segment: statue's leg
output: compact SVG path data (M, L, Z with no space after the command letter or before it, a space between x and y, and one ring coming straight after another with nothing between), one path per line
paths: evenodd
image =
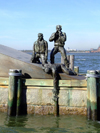
M54 64L54 56L58 51L58 47L54 47L51 52L50 55L50 60L51 64Z
M68 68L69 68L69 61L68 61L66 56L66 52L64 48L65 47L59 47L59 53L60 51L62 58L63 56L65 66Z
M34 55L32 55L31 59L31 63L36 63L36 56Z
M45 59L45 55L44 54L40 54L40 56L43 67L46 62Z

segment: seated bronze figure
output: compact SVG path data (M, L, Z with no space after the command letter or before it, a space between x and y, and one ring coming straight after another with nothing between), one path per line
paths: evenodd
M40 58L43 66L46 62L47 64L48 52L48 45L47 41L44 40L43 35L44 34L40 33L39 32L37 41L34 42L33 47L33 52L31 60L32 63L40 63Z

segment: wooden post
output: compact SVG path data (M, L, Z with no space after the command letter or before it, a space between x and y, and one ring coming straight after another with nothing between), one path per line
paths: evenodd
M74 70L77 74L78 76L79 71L79 67L78 66L74 66Z
M69 68L72 70L74 70L74 55L70 55L70 63Z
M18 85L18 83L20 79L21 78L17 78L19 77L23 74L19 73L20 71L21 70L11 69L9 71L9 83L8 98L8 107L7 111L9 116L15 116L17 113L17 92L20 85Z
M90 89L90 98L91 112L91 119L93 120L97 120L97 85L96 76L96 72L97 71L92 70L88 71L90 73L88 74L87 75L89 79L90 80L87 80L88 83L87 84L89 85Z
M90 77L87 77L87 119L90 120L91 118L91 108L90 95ZM90 71L88 69L87 74L90 74Z
M97 81L97 120L100 121L100 70L96 70L98 76Z
M8 97L8 110L7 111L9 116L15 116L16 115L16 111L17 97L17 79L15 75L17 74L17 70L11 69L9 71L9 84Z

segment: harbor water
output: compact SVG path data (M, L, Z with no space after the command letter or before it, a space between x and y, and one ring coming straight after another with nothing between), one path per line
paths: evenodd
M21 116L11 117L7 117L7 114L3 113L0 113L0 133L68 133L66 132L73 133L99 133L100 131L100 122L96 121L91 121L86 119L86 116L76 115L70 115L57 117L53 116L39 116L31 115Z
M74 55L75 59L74 60L74 66L79 66L79 73L87 73L87 70L100 70L100 53L67 53L67 55ZM55 56L55 63L61 63L61 54L59 53L58 52ZM48 60L50 63L50 53L48 53ZM33 53L29 53L27 54L31 54Z
M52 115L44 116L38 115L29 115L23 116L9 117L8 118L7 113L4 113L0 112L0 133L68 133L66 132L73 133L99 133L100 131L100 123L99 121L95 121L87 120L86 116L78 115L68 115L64 116L64 115L57 117L56 117ZM75 55L75 59L74 66L79 66L79 72L82 73L86 73L88 69L89 70L100 70L100 61L99 63L100 57L100 53L67 53L70 54ZM60 63L61 61L61 57L59 52L55 57L55 61L56 63ZM50 61L50 52L48 55L48 61ZM28 53L31 54L33 53Z
M79 73L87 73L87 70L100 70L100 53L66 53L69 55L74 55L75 59L74 60L74 66L79 66ZM58 53L55 58L55 61L59 63L61 62L61 58L60 55L61 57L60 53Z

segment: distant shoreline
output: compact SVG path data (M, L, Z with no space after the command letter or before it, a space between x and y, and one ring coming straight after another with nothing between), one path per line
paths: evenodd
M90 52L80 51L76 51L70 52L66 51L66 53L88 53ZM32 53L33 50L20 50L23 52L28 52ZM51 50L48 50L48 52L51 52Z

